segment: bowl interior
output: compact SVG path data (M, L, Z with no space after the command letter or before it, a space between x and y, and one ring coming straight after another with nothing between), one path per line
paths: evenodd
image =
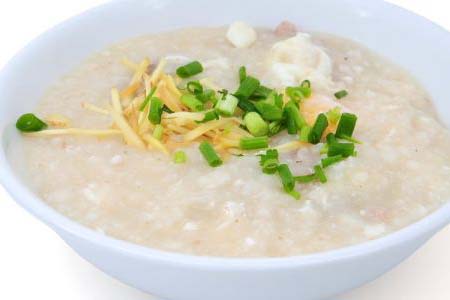
M450 125L450 105L448 99L448 87L442 82L450 76L450 56L447 52L450 47L450 35L444 30L424 19L381 1L375 0L362 1L356 0L285 0L281 1L263 0L243 1L239 0L217 1L212 6L209 0L186 1L178 0L133 0L129 1L114 1L83 14L60 25L36 39L13 59L0 74L0 127L2 148L0 152L0 176L7 178L14 177L5 169L6 161L5 153L10 139L15 138L16 134L12 124L20 113L31 111L49 85L76 65L93 52L124 39L148 33L188 26L204 25L209 26L226 24L236 20L244 20L251 24L263 26L274 26L282 20L291 20L306 30L327 32L356 40L406 68L424 85L431 95L441 117L446 125ZM35 209L41 204L33 203Z

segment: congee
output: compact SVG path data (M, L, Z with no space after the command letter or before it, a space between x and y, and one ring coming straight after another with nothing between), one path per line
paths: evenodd
M240 257L279 257L309 254L347 246L378 238L398 230L430 214L446 202L450 195L450 134L438 119L427 93L406 71L353 41L323 33L307 33L297 29L292 23L284 22L275 28L254 28L243 22L235 22L229 26L218 28L190 28L139 37L124 41L92 55L48 89L37 107L18 118L16 125L21 134L9 154L33 190L49 205L66 216L105 235L161 250L207 256Z

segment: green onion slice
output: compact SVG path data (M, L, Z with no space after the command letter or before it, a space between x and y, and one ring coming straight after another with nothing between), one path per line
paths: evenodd
M178 68L177 67L176 74L181 78L186 78L191 77L200 73L203 71L203 66L198 61L194 61L190 63L185 65Z
M341 155L337 155L335 156L327 157L322 159L321 162L323 168L326 168L332 165L342 161L345 160L345 157Z
M306 125L301 128L299 138L301 142L305 142L305 143L309 142L309 136L312 129L310 126Z
M149 121L153 124L156 125L161 123L161 117L163 110L164 104L162 100L156 97L152 97L151 99L150 106L150 111L148 117Z
M241 83L246 79L247 75L246 68L245 66L241 66L239 69L239 82Z
M297 103L301 102L302 100L311 96L312 92L311 88L306 85L308 84L302 84L301 86L293 87L287 87L285 90L286 95L293 101Z
M217 101L215 108L221 114L225 116L232 116L234 113L237 107L239 100L234 96L230 94L228 94L223 98Z
M246 99L240 99L238 105L239 108L245 112L248 112L257 111L257 110L254 104L250 101Z
M326 183L327 182L327 178L322 167L319 165L315 165L317 166L314 166L315 175L318 180L322 183Z
M174 163L178 164L182 164L187 162L187 156L185 152L180 150L174 153L173 159Z
M301 114L298 107L298 106L299 105L292 101L291 101L286 104L285 110L287 115L285 116L289 119L292 119L293 122L297 128L297 129L301 129L302 127L307 125L306 121L305 120Z
M306 175L298 176L294 177L295 181L299 182L300 183L309 183L314 181L315 179L316 181L316 175L314 174L309 174L311 175Z
M267 136L263 136L261 137L247 137L241 138L240 143L240 148L244 150L252 150L268 148L269 144L269 140Z
M335 142L328 145L328 154L326 154L330 157L340 155L344 157L348 157L354 155L355 149L355 145L352 143L341 143Z
M245 115L244 119L244 123L250 133L255 137L264 136L268 134L269 126L257 112L250 112Z
M283 116L283 111L278 106L261 101L257 102L253 105L255 106L257 111L261 114L262 118L268 121L274 121L281 120Z
M234 95L240 100L246 100L257 90L260 85L260 84L259 80L253 77L249 76L247 76L240 85L238 89Z
M219 116L215 110L213 110L205 113L204 118L200 121L196 121L196 123L205 123L214 120L218 120L219 118Z
M260 166L261 166L264 173L269 174L273 174L277 172L277 170L279 162L278 156L278 151L275 149L268 149L265 154L258 155L260 156Z
M216 167L221 166L223 162L210 143L209 143L205 141L200 144L199 149L201 153L207 162L211 167Z
M301 87L304 88L311 88L311 84L310 80L305 80L301 83Z
M203 93L203 87L199 81L191 81L187 83L186 88L189 92L195 95L198 95Z
M309 142L312 144L318 144L320 141L322 137L323 133L328 126L328 122L327 118L325 114L321 113L322 114L319 114L313 126L309 135Z
M32 113L28 113L19 117L19 118L16 123L16 128L21 131L24 132L35 132L40 131L48 127L48 125L43 121L33 114Z
M193 95L187 94L181 96L180 101L187 107L192 111L202 111L204 108L204 104Z
M273 136L279 133L280 132L284 129L283 125L281 121L274 121L269 124L269 129L268 134L269 136Z
M273 90L265 86L260 85L254 92L250 97L251 100L255 100L256 101L264 99L266 99L272 94Z
M340 90L342 91L339 91L334 94L337 99L341 99L347 96L348 94L349 93L345 90Z
M341 108L338 106L336 106L336 107L328 111L326 114L328 121L331 124L337 124L340 119L341 115Z
M336 137L339 138L348 137L346 138L351 138L353 134L356 124L357 120L357 116L353 114L349 113L343 113L341 116L336 132Z
M204 91L202 93L196 94L197 100L198 98L201 102L205 103L209 101L210 101L214 104L216 104L217 100L215 91L211 89L204 89Z
M153 87L150 92L147 96L144 101L141 105L139 109L141 111L143 111L147 106L153 96L156 91L156 87Z
M295 179L290 170L287 164L282 164L278 166L277 170L279 175L285 191L289 193L290 192L294 190L295 186Z

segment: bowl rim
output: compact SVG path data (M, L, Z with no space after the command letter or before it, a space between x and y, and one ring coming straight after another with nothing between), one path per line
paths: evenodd
M281 257L255 257L257 258L202 256L161 250L136 244L109 236L98 232L66 217L48 205L30 190L19 178L12 169L8 161L5 149L1 146L0 157L0 182L16 202L60 234L64 232L84 241L116 251L128 256L138 257L142 259L155 260L179 266L186 265L204 269L239 270L243 271L265 269L289 269L309 265L317 265L349 260L358 257L366 256L384 249L391 248L436 231L450 222L450 203L447 203L422 219L403 228L380 238L336 249L304 255ZM5 65L0 72L0 82L15 66L30 46L51 32L62 27L67 23L87 16L122 1L113 1L105 3L66 20L43 33L29 43L12 58ZM379 0L366 0L383 6L383 10L396 10L405 17L419 19L426 21L427 25L439 31L443 38L450 39L450 34L445 29L424 17L413 13L394 4ZM2 136L5 132L5 128L0 128Z

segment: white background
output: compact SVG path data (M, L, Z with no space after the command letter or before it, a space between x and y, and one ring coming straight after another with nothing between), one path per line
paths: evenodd
M53 300L149 300L153 298L126 286L108 277L84 261L65 245L59 237L16 205L0 186L0 299L5 300L40 299ZM411 258L397 268L371 284L340 298L344 300L450 300L450 227L440 233ZM15 53L34 37L62 21L89 8L105 2L101 0L0 0L0 67ZM425 16L450 30L450 2L442 0L390 0L392 2Z

